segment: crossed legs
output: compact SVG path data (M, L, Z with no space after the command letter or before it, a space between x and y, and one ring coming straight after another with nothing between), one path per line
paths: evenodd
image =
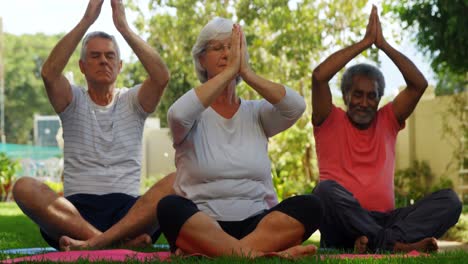
M321 202L314 196L308 195L295 197L287 199L280 204L263 213L239 222L218 222L206 214L199 211L193 201L174 195L163 198L158 207L158 218L162 231L170 243L172 252L178 249L188 254L199 253L211 256L217 256L234 255L252 258L275 252L287 257L296 257L315 253L316 249L313 245L304 246L300 244L311 235L318 227L322 213Z
M65 234L78 239L87 240L102 233L85 220L80 214L73 204L65 198L58 195L45 184L35 179L28 177L22 177L16 181L13 190L13 194L16 202L22 211L36 223L41 229L45 233L54 240L58 241L61 236Z
M153 234L157 228L156 215L154 209L161 198L173 192L172 187L175 176L175 172L167 176L157 183L144 195L138 199L125 216L118 222L103 233L83 218L73 204L65 198L59 196L46 185L32 178L26 177L20 178L15 184L13 190L13 194L17 203L24 213L31 218L52 241L47 242L58 249L65 250L88 248L104 248L115 244L122 243L127 246L140 247L149 245L152 241L149 234Z
M442 190L434 193L422 199L412 206L396 209L388 213L383 213L365 210L348 190L334 181L328 180L320 183L313 192L323 201L325 210L320 229L322 237L321 242L321 247L327 247L349 249L354 247L359 252L383 250L388 251L402 251L406 252L411 250L430 251L438 250L436 238L441 236L452 226L457 223L461 210L461 203L455 193L451 190Z
M152 241L148 234L154 233L157 228L157 222L155 209L162 198L174 192L172 187L175 179L175 173L171 173L152 186L144 195L140 197L123 218L103 233L86 240L78 240L65 236L60 239L60 245L63 250L86 248L103 248L126 241L125 246L137 247L149 245Z

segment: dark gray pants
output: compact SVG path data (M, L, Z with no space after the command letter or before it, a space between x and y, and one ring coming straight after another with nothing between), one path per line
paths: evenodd
M455 192L449 189L440 190L431 194L410 206L396 209L386 213L365 210L349 191L335 181L327 180L319 183L313 191L322 201L324 208L324 216L320 225L321 239L321 247L326 248L352 249L357 238L364 235L369 239L368 248L372 251L392 251L394 246L395 242L413 243L428 237L439 238L451 227L457 223L462 209L462 204Z

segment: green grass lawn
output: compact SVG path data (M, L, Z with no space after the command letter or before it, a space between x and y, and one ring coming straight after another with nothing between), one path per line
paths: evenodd
M49 247L43 240L36 225L22 213L15 203L0 203L0 250L4 249L36 247ZM319 255L307 257L296 261L292 261L276 258L255 259L255 263L468 263L468 252L458 251L451 252L437 253L424 257L410 258L398 257L379 259L348 259L344 260L334 259L329 257L324 259L319 258L324 254L319 252ZM177 263L250 263L253 261L239 258L226 258L209 259L191 258L175 258L170 262ZM0 253L0 260L15 257L15 255L7 255ZM308 242L316 245L317 241L313 240ZM160 239L157 243L165 243L165 240ZM88 263L86 260L79 263Z
M15 203L0 203L0 249L38 247L48 247L48 245L42 238L36 225L27 217L20 210Z
M11 202L3 203L5 202L0 202L0 250L4 249L21 248L44 247L50 247L43 239L36 224L26 216L22 212L15 203ZM167 244L167 242L163 236L156 242L159 244Z

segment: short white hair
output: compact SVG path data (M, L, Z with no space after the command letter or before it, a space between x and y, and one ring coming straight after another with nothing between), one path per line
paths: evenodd
M116 51L117 59L120 60L120 50L117 42L114 36L102 31L94 31L96 32L91 32L86 35L83 40L82 43L80 58L81 60L85 60L86 58L87 47L88 43L91 39L98 38L107 39L112 41L115 49Z
M232 33L232 30L234 23L232 20L224 18L219 17L215 17L204 26L199 35L197 39L195 44L192 49L192 55L197 76L201 83L205 83L208 79L207 72L202 66L199 61L199 57L206 49L207 44L212 40L222 40L230 37ZM238 77L236 79L236 83L240 82L242 78Z

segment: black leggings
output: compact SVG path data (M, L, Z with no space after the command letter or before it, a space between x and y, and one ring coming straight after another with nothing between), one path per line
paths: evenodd
M265 216L274 211L279 211L297 220L302 223L305 229L303 237L303 242L307 239L318 229L322 216L322 205L318 197L314 195L301 195L288 198L277 205L268 210L263 211L249 218L239 221L218 221L222 229L228 234L238 239L241 239L254 231L257 225ZM165 197L159 202L157 210L157 216L161 230L164 234L173 252L177 249L175 244L182 225L193 215L199 211L195 203L188 199L175 195L170 195Z

